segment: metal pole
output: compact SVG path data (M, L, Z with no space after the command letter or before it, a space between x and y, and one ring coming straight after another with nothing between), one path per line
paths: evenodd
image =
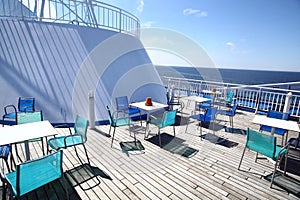
M292 94L290 91L286 96L285 103L283 111L283 119L287 119L287 116L285 116L289 114L290 106L292 98Z
M94 129L95 127L95 116L94 101L94 91L90 91L88 94L89 100L89 124L91 129Z

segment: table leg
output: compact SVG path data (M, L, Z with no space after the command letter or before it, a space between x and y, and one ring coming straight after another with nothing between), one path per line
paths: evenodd
M29 143L30 142L26 141L24 143L25 148L25 152L26 160L30 160L30 156L29 147Z
M151 112L147 111L147 115L146 124L145 137L144 139L146 139L148 135L149 131L149 123L150 113Z

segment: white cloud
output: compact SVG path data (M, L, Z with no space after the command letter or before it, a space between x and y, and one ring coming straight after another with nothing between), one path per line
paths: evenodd
M208 16L208 12L199 10L198 9L186 8L188 9L184 9L183 12L184 15L189 16L203 17L207 17Z
M153 25L154 24L156 23L153 21L146 21L148 22L143 22L142 25L143 28L151 28Z
M232 47L235 45L231 42L226 42L226 45Z
M137 11L140 13L144 12L143 11L144 5L144 0L139 0L138 3Z
M249 52L250 51L240 49L240 47L236 47L241 45L237 45L234 43L229 41L224 44L229 47L230 52L234 54L248 54Z

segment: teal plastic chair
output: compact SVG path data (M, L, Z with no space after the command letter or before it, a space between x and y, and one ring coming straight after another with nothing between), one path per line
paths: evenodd
M272 136L273 135L268 135L252 130L248 128L247 131L246 142L241 159L238 168L239 170L245 153L246 148L247 148L256 152L255 163L257 160L258 153L259 153L275 161L274 169L271 181L270 187L273 187L272 186L277 168L277 167L280 163L284 155L287 155L285 156L286 160L285 158L284 174L286 171L286 165L287 157L289 146L289 144L283 147L280 147L276 145L276 137Z
M141 111L139 108L129 106L129 104L127 96L123 96L119 97L116 97L116 102L117 110L119 111L123 111L129 115L130 116L134 115L139 114L139 119L141 123L141 127L142 126L142 122Z
M157 117L151 116L149 117L149 121L147 123L147 127L150 124L152 124L158 128L159 144L161 148L161 142L160 129L161 129L168 126L173 126L174 135L175 137L175 127L174 125L176 121L176 118L177 110L173 110L171 111L165 111L162 116L163 117ZM145 134L147 134L146 132Z
M12 195L17 198L22 196L34 190L51 182L55 180L63 177L62 158L62 151L57 151L57 152L44 156L40 158L28 161L17 165L15 171L8 173L4 175L5 181L10 187L12 191Z
M86 149L85 144L87 140L87 136L88 120L85 119L78 115L77 114L74 126L74 131L72 131L70 127L68 127L69 129L70 135L64 136L55 137L48 140L47 143L51 148L55 150L66 149L69 147L74 147L76 155L81 163L84 164L79 155L76 148L77 145L82 145L84 149L88 164L90 165L88 154Z
M213 127L213 131L214 129L214 121L216 117L217 112L217 108L215 107L211 107L207 109L206 109L204 113L205 114L197 114L189 116L189 118L195 119L199 122L200 130L200 137L202 141L202 123L208 122L212 123ZM189 121L186 126L186 128L185 132L187 132L188 127L189 123Z
M33 111L27 112L28 111L24 112L17 112L16 119L16 120L17 125L23 124L36 122L43 121L43 116L42 111ZM44 143L43 138L38 138L34 139L28 140L29 144L31 142L41 142L42 148L42 152L44 156L45 154L44 147ZM18 153L17 144L15 144L16 156L17 154L18 159L22 161ZM47 138L46 139L47 141Z
M35 98L31 97L19 97L18 102L18 109L13 105L11 104L4 107L4 114L2 118L3 122L3 126L5 123L5 119L9 119L9 120L14 122L15 125L16 123L16 121L17 113L22 112L31 112L35 111Z
M112 148L113 144L114 138L116 128L119 127L124 126L128 126L130 135L131 136L130 126L134 124L130 118L129 114L124 112L123 110L117 110L112 113L111 112L109 108L109 106L107 106L108 117L110 125L109 134L110 136L112 126L114 128L113 133L111 145ZM134 138L136 142L136 137L134 132Z

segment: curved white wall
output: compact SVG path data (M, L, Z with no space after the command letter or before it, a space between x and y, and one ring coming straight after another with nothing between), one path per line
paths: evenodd
M88 91L95 91L95 105L96 121L107 120L106 104L114 108L114 99L118 96L127 95L131 101L143 101L147 96L151 96L156 101L165 103L165 92L157 73L140 41L132 36L107 30L72 25L3 19L0 22L0 90L1 94L0 101L0 107L10 104L17 104L18 96L31 96L36 98L36 108L43 111L44 119L50 120L52 123L73 122L76 113L88 118Z

